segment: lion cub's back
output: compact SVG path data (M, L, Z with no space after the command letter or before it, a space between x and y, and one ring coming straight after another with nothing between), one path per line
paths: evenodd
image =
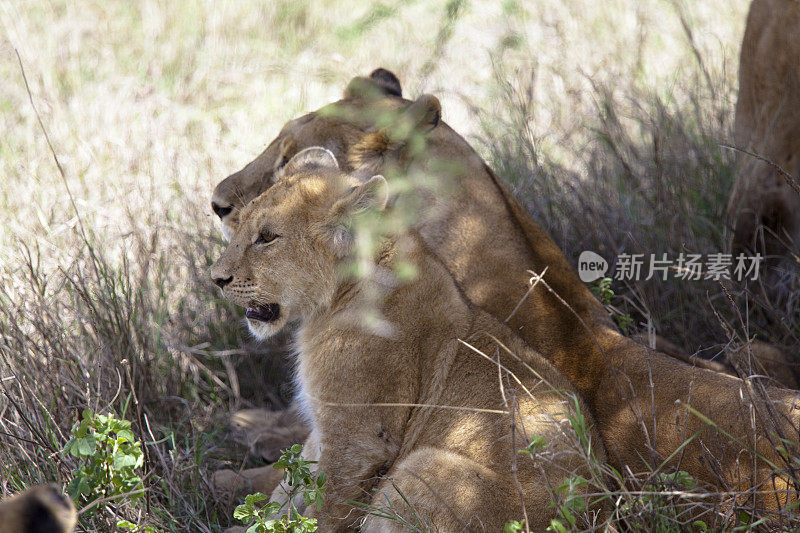
M510 329L482 310L474 309L473 326L470 336L460 340L460 346L450 369L446 390L441 399L441 404L460 408L455 416L452 410L440 410L431 422L431 435L447 447L452 447L480 461L488 453L492 462L508 462L515 450L526 447L534 437L543 437L552 451L564 451L577 445L576 435L570 421L583 419L583 424L588 430L597 459L605 460L605 453L599 434L593 429L594 421L585 403L571 382L548 361L532 349ZM510 445L510 411L515 413L515 446Z

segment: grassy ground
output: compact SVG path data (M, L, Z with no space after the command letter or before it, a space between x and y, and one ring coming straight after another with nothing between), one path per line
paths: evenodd
M453 0L376 3L279 0L255 4L235 1L125 2L1 0L0 105L0 209L4 220L0 230L0 493L7 494L43 480L69 481L78 459L61 452L82 409L127 416L145 445L147 504L117 503L82 519L83 530L110 530L121 517L167 531L213 531L230 522L231 502L211 498L207 480L214 468L242 462L243 452L230 444L224 430L226 413L247 405L280 405L286 398L281 357L265 346L252 346L234 308L219 300L207 274L223 243L207 202L214 184L252 159L290 118L338 98L350 77L383 65L399 74L407 94L434 93L443 101L444 119L470 140L517 192L573 261L586 248L610 258L619 252L722 252L727 236L722 217L735 157L719 145L731 141L738 52L748 3L695 2L554 0L532 3ZM796 347L799 324L789 302L761 305L752 322L735 322L742 296L731 306L719 286L710 283L653 281L615 287L619 312L632 314L635 330L652 326L692 352L753 336ZM33 98L63 170L60 174L28 98L17 51L27 76Z

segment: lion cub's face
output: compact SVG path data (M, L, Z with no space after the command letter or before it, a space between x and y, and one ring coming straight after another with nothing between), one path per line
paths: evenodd
M356 212L372 205L385 203L385 181L382 176L376 176L364 184L340 171L333 155L325 149L314 147L297 154L286 166L285 177L251 202L241 212L238 225L227 248L212 269L212 277L227 299L246 308L247 325L257 338L265 339L279 332L287 323L309 317L319 310L329 307L337 289L339 264L350 252L352 238L346 227L348 219Z

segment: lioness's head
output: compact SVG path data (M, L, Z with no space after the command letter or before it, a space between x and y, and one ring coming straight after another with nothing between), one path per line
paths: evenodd
M439 123L441 112L440 102L433 96L423 95L413 102L402 98L402 89L396 76L385 69L377 69L367 78L357 77L350 82L341 100L287 123L278 135L256 159L218 184L212 194L211 208L222 221L223 233L228 240L235 229L241 208L276 182L283 174L282 169L293 156L305 148L317 146L326 148L336 157L345 171L350 172L362 169L366 178L377 172L388 161L401 161L404 157L409 130L424 133L431 131Z
M297 154L286 164L280 180L242 209L237 227L228 246L212 269L212 278L229 300L245 308L249 328L257 338L264 339L276 334L288 323L310 316L331 304L339 283L339 265L350 253L354 241L347 225L356 212L385 205L387 196L385 178L377 175L363 182L342 171L332 153L322 147L311 147Z

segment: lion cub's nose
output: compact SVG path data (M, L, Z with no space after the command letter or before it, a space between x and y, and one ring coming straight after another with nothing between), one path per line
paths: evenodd
M211 202L212 209L215 214L221 219L228 215L233 210L233 206L223 207L218 204L214 202Z
M227 278L217 277L213 277L213 281L218 287L222 289L223 288L231 282L233 278L232 276L231 276Z

